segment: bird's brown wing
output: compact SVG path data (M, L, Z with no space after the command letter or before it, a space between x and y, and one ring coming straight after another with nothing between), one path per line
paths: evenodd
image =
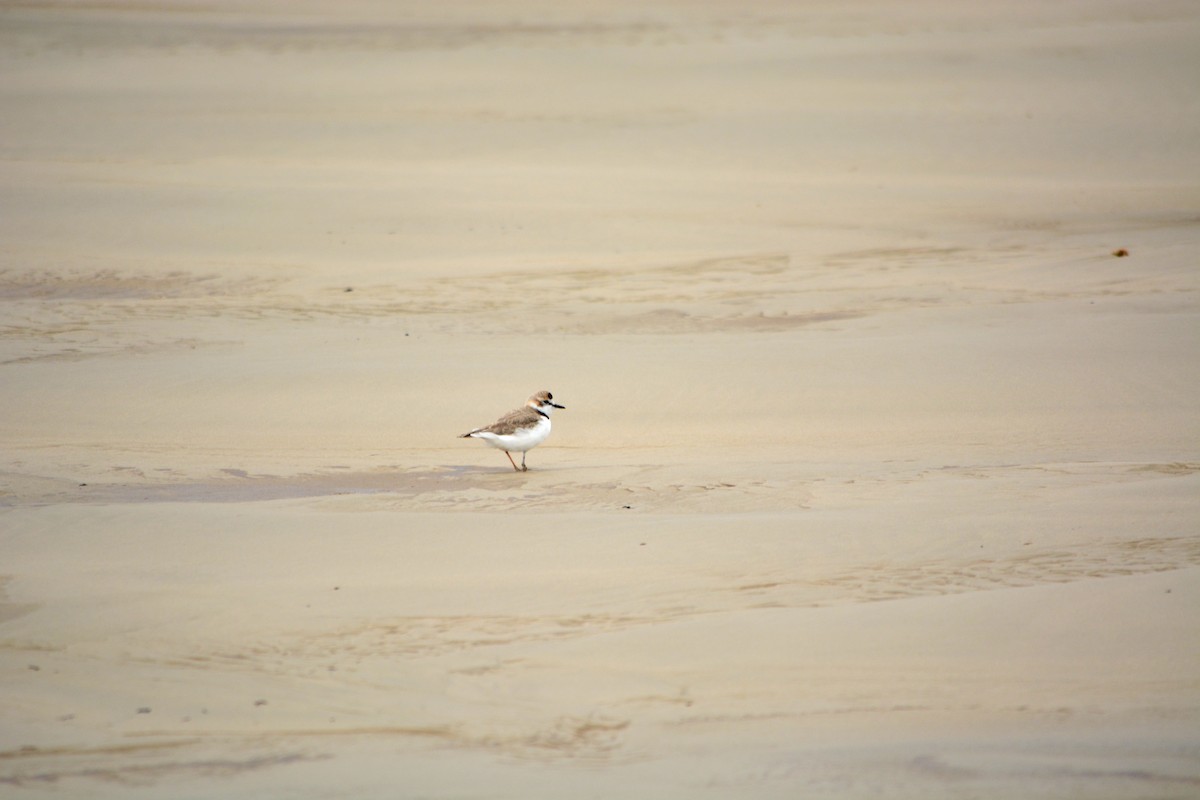
M527 426L533 417L537 417L537 412L526 406L507 413L489 426L478 428L463 436L469 436L474 433L489 432L499 435L507 435L511 434L520 427Z

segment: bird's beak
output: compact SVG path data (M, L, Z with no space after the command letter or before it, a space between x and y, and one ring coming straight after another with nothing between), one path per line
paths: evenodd
M552 402L548 402L550 406L560 409L565 409L565 406Z

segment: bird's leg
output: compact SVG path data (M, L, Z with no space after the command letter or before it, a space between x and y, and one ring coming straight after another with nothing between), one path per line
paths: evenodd
M527 471L527 468L525 464L525 459L527 452L528 451L524 452L523 451L522 460L521 471Z
M505 453L513 467L515 471L520 471L508 450L504 450Z

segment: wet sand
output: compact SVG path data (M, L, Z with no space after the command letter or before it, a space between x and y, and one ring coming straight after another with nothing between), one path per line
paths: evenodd
M1189 3L1010 4L993 10L948 3L463 3L447 8L361 3L0 3L0 705L0 793L10 797L833 798L1194 798L1200 786L1200 272L1200 105L1194 94L1200 15ZM567 407L521 474L497 451L458 438L546 387Z

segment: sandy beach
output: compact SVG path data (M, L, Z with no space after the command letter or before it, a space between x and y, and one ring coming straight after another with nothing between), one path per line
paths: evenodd
M510 2L0 2L0 796L7 798L976 798L1196 798L1200 792L1200 7L1184 1L1032 3L514 0ZM460 438L546 388L566 407L519 474L498 451Z

